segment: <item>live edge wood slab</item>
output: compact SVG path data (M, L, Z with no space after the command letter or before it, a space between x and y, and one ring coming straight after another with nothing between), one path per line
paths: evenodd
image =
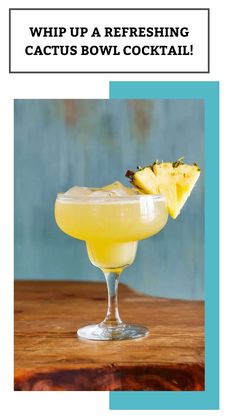
M204 390L204 307L201 301L185 301L152 297L140 294L121 284L119 288L120 313L123 319L148 326L150 333L147 337L135 340L112 342L100 342L77 339L76 332L79 327L90 323L102 321L106 310L106 283L61 281L15 281L15 390L120 390L199 391Z

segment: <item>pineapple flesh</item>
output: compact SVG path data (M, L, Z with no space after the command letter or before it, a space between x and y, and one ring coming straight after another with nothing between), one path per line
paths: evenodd
M126 175L130 178L131 182L140 192L148 194L159 194L165 196L169 213L171 217L175 219L179 214L191 193L200 175L200 169L196 163L190 165L183 162L183 158L181 158L175 162L160 162L156 161L152 166L141 168L135 172L128 171Z

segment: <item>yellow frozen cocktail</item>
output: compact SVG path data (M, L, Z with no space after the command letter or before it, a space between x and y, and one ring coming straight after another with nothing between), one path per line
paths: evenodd
M92 264L100 268L105 274L108 292L108 306L106 318L100 323L82 327L77 332L78 336L85 339L102 340L117 340L137 338L145 336L148 332L147 327L124 323L119 316L117 294L118 280L122 270L132 264L135 258L138 242L158 233L165 225L168 219L168 213L173 218L177 217L190 194L200 174L200 168L195 164L191 166L183 163L182 158L173 163L166 163L155 161L153 165L141 168L134 172L128 171L126 175L130 178L133 188L127 188L118 181L101 188L91 188L74 186L66 192L58 194L55 205L55 218L58 225L63 232L77 239L85 241L89 258Z

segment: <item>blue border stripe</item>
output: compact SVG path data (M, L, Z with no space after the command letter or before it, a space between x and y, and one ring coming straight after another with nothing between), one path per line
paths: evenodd
M219 359L219 129L218 125L219 117L219 91L218 86L210 83L210 89L205 101L205 157L206 161L205 166L205 263L205 321L206 327L205 384L212 398L215 396L219 400L219 369L218 365Z
M205 106L205 265L204 269L205 275L205 295L206 299L205 306L205 391L197 392L182 391L178 392L155 391L129 392L122 391L110 392L110 409L119 410L148 410L161 409L168 410L181 409L185 410L192 409L219 409L219 262L219 144L219 82L110 82L110 98L115 99L199 99L203 99Z
M211 395L207 392L169 392L149 391L137 392L133 391L127 392L117 391L119 392L110 392L110 399L109 408L112 410L213 410L218 409L218 404L212 400Z

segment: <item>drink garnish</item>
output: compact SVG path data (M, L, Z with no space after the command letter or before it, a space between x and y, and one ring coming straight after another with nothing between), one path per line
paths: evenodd
M150 166L142 167L138 166L138 170L135 172L128 170L125 176L129 178L131 183L142 193L147 194L157 194L164 195L167 201L168 210L171 217L175 219L179 214L191 193L200 175L200 167L195 163L191 165L184 163L184 157L181 157L174 162L165 162L157 160Z

